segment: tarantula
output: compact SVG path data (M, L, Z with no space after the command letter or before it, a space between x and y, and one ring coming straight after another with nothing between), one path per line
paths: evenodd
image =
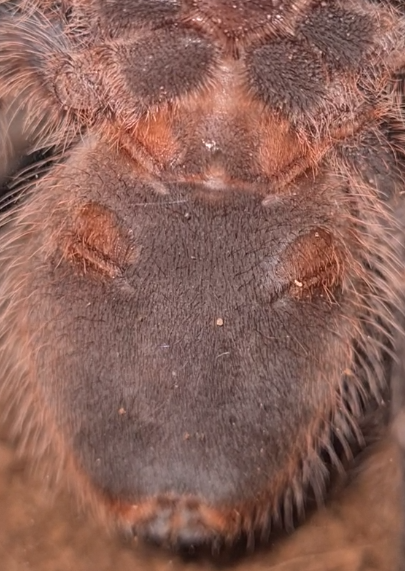
M402 73L405 68L405 10L402 2L367 0L3 0L0 4L0 119L4 193L0 253L0 365L3 397L13 410L14 426L37 457L52 449L55 475L63 474L108 523L112 521L140 537L173 547L233 545L240 540L267 542L274 529L289 529L304 517L307 503L324 501L333 473L349 466L354 456L373 438L388 430L392 391L399 416L402 403L402 360L405 157L405 134ZM396 429L402 443L402 423Z

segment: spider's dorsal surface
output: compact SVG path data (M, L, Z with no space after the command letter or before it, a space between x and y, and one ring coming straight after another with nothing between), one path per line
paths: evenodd
M35 185L10 224L1 259L7 270L2 287L5 303L2 336L11 385L20 385L21 415L33 405L39 429L47 433L83 488L136 533L176 545L233 541L242 534L267 536L276 521L290 526L294 512L301 512L309 487L317 498L323 497L328 469L337 465L342 452L357 446L364 418L387 391L392 319L400 285L399 241L390 239L397 228L393 213L403 187L401 112L392 79L404 64L405 17L386 2L295 0L176 0L87 1L1 3L0 38L0 97L23 99L37 146L61 148L61 160ZM31 237L22 247L20 237Z

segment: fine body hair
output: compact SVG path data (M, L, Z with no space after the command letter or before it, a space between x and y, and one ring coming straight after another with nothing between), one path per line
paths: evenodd
M56 481L73 488L78 498L106 523L170 548L233 549L236 544L268 544L276 532L304 523L307 511L324 502L335 474L349 469L359 452L394 429L400 447L405 444L405 424L402 415L405 201L405 124L404 120L405 12L402 2L383 0L66 0L4 0L0 2L0 208L0 385L3 410L24 452L49 465Z

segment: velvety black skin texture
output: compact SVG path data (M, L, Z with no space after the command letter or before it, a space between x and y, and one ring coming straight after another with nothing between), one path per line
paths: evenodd
M302 423L309 424L327 399L338 366L343 370L347 361L338 359L338 338L344 335L345 324L336 324L334 330L323 331L323 323L332 323L342 309L322 298L309 304L288 296L289 280L277 274L280 259L299 233L306 234L306 229L331 224L328 204L317 204L312 211L291 196L263 205L262 198L225 190L214 204L207 203L205 188L198 192L189 185L170 184L164 197L138 181L114 179L109 170L126 169L117 156L103 156L104 149L98 147L81 169L99 174L114 193L103 193L103 205L113 211L131 231L138 254L135 263L119 277L109 281L97 279L91 269L83 276L77 276L77 267L66 268L63 263L36 271L31 328L40 320L47 325L39 333L38 346L45 337L54 341L40 350L39 370L51 370L41 383L51 406L64 402L58 421L67 432L81 464L99 487L116 497L132 501L164 493L199 495L212 504L238 502L260 492L289 460L285 443L300 441ZM100 191L93 181L77 173L74 177L88 201L99 200ZM310 347L316 336L316 351ZM333 362L321 358L330 354ZM295 358L285 359L286 351Z
M18 202L5 210L0 258L0 336L5 392L18 403L17 425L27 422L38 450L53 446L59 459L56 471L69 473L80 493L127 529L170 546L231 543L243 537L266 539L275 526L289 528L295 516L302 517L307 498L323 499L330 474L366 445L368 432L374 431L372 411L384 431L394 348L400 346L403 327L398 309L402 303L404 156L401 71L405 65L405 18L390 3L367 0L193 1L23 1L0 4L0 125L6 125L16 106L26 113L21 148L42 153L43 163L35 154ZM13 174L18 137L10 133L1 147L6 175ZM396 370L395 394L400 394L402 375ZM11 187L5 174L1 184Z

